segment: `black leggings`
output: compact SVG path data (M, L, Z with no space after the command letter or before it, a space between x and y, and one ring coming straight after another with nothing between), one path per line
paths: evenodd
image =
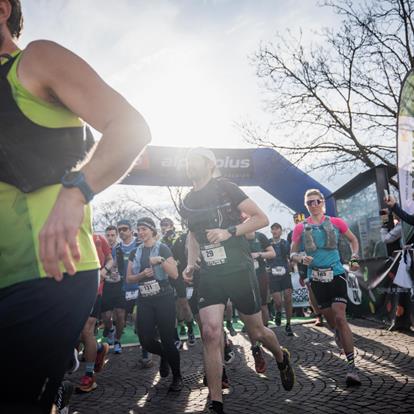
M45 413L49 414L59 386L67 368L82 329L92 309L96 296L98 284L98 270L78 272L75 276L65 276L60 283L50 278L35 279L13 285L0 290L0 332L5 335L0 344L0 365L2 379L0 390L0 413Z
M171 368L174 377L181 376L180 367L180 356L174 342L174 338L176 313L175 308L175 300L173 294L170 294L161 296L143 299L139 297L137 307L137 316L136 323L137 331L142 347L151 353L156 354L167 360ZM157 340L157 327L161 342Z

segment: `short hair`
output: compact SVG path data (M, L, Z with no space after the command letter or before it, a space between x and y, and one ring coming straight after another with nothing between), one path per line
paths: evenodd
M276 229L274 228L278 228L282 230L282 226L278 223L276 222L272 224L270 228L272 229L270 230Z
M320 198L324 200L325 198L323 194L322 194L320 190L316 189L308 189L305 194L304 196L305 200L308 196L315 195L319 196Z
M114 231L118 232L117 227L113 225L110 225L106 227L105 232L111 231L112 230L116 230Z
M7 21L7 25L10 32L13 37L17 39L20 37L23 26L23 18L20 0L8 0L12 8L10 16Z

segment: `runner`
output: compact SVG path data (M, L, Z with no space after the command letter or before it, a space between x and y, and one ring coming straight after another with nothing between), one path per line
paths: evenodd
M305 194L305 204L310 214L304 223L299 224L295 227L292 238L291 258L298 263L302 263L308 266L307 275L311 282L311 287L320 308L330 325L336 328L336 334L345 353L348 363L347 367L346 382L348 386L361 384L354 362L354 347L352 333L346 318L347 292L347 286L345 270L341 262L338 247L339 235L343 234L348 240L351 246L352 254L350 265L350 271L359 269L358 260L359 244L357 238L349 229L345 221L337 217L330 217L325 215L325 200L323 194L318 189L310 189ZM298 253L304 250L305 256Z
M188 255L188 264L183 276L186 280L191 281L196 262L201 253L202 258L199 291L199 302L204 354L204 361L211 401L210 409L212 413L223 413L221 378L222 370L223 316L226 303L230 297L247 327L250 338L254 341L259 341L272 352L276 359L284 388L288 390L292 389L295 379L288 350L281 348L274 333L263 325L257 280L247 240L244 235L268 224L267 216L236 185L221 179L213 178L216 168L216 160L212 151L204 148L197 148L189 152L187 159L187 173L194 187L182 202L181 212L188 225L189 230ZM240 213L245 213L251 219L240 225Z
M267 327L269 320L269 314L267 305L269 293L269 276L266 270L266 264L265 260L270 260L275 257L275 253L267 238L263 233L256 231L245 235L249 243L250 248L260 292L261 304L261 312L263 323ZM255 368L257 373L264 373L266 370L266 362L260 342L255 342L250 338L252 342L251 350L255 361Z
M118 234L117 227L113 225L109 225L105 230L105 237L111 249L115 247L118 242Z
M7 333L7 340L0 341L0 363L2 376L5 380L0 388L0 413L49 413L76 343L96 298L99 264L92 238L90 202L94 195L118 180L126 173L150 138L146 122L123 98L102 81L87 63L66 49L50 41L36 41L29 43L23 51L17 45L23 22L19 0L0 0L0 125L0 222L2 231L0 238L0 330ZM89 123L103 134L93 153L89 154L92 143L82 120Z
M293 336L293 332L291 326L292 308L292 293L293 289L290 271L289 256L289 245L287 241L281 238L282 232L282 226L278 223L273 223L271 227L272 238L270 240L271 245L275 252L275 256L269 263L271 270L269 277L270 292L273 299L276 313L275 316L275 322L276 326L281 326L282 310L282 294L285 307L286 323L285 331L288 336Z
M104 365L106 355L108 354L109 348L108 343L97 343L95 336L95 331L97 320L100 316L100 311L102 299L102 293L106 274L111 272L113 261L110 247L105 238L94 233L93 238L101 267L100 272L100 282L98 290L98 294L92 311L82 331L81 337L81 341L84 345L84 349L83 353L85 360L85 373L80 382L78 390L85 393L93 391L97 387L95 374L101 371Z
M170 278L178 278L178 272L176 263L168 246L158 241L156 237L157 233L154 221L147 216L138 221L137 226L139 237L142 241L136 250L130 255L127 274L127 282L139 285L139 294L137 304L136 328L142 346L149 351L160 356L160 377L167 377L171 367L173 378L169 391L180 392L183 386L180 368L180 355L174 343L175 319L175 306L173 290L168 280ZM160 338L158 341L158 333Z
M177 321L180 326L180 336L185 336L186 334L185 328L183 324L185 321L188 331L188 339L187 343L190 347L195 345L195 338L193 330L193 316L187 299L186 288L182 275L184 268L183 263L186 263L185 252L185 236L176 233L173 221L169 218L162 218L160 224L161 232L163 236L161 242L167 245L171 250L178 267L179 275L177 279L170 279L170 282L175 290L175 294ZM176 345L178 349L182 348L182 342L177 332L175 339Z

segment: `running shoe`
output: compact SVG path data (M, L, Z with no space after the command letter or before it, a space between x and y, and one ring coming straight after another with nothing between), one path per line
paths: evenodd
M76 372L79 368L80 365L79 360L79 356L78 351L75 347L74 349L73 356L71 359L68 370L68 374L69 372L70 374Z
M186 334L186 330L184 325L180 325L180 331L179 335L181 336L185 336Z
M275 325L277 326L281 326L282 313L280 312L276 312L275 321Z
M290 354L288 350L282 347L281 348L283 355L283 362L277 362L278 367L280 371L280 375L282 383L283 388L288 391L292 389L295 383L295 375L290 359Z
M97 385L95 381L95 375L85 375L81 378L80 383L81 384L77 387L77 391L83 393L87 393L92 391L96 389Z
M359 386L361 385L361 381L357 372L357 370L354 364L350 364L352 365L348 365L346 377L346 384L348 387L353 386Z
M148 357L149 358L141 358L139 361L141 370L142 369L147 369L153 367L153 363L152 358Z
M267 365L265 360L263 351L259 344L251 347L253 357L254 357L255 364L255 368L256 372L260 374L266 372Z
M322 315L316 315L316 317L314 325L316 327L320 327L324 326L323 317Z
M229 333L232 337L235 336L236 336L237 332L235 330L231 321L226 321L226 327Z
M115 342L114 347L114 353L117 354L121 354L122 352L122 347L120 342Z
M177 349L177 350L181 350L183 347L183 341L179 340L177 340L175 341L175 345Z
M188 334L188 338L187 342L188 346L194 346L196 344L196 340L195 336L193 332L189 333Z
M173 377L173 379L171 383L169 388L169 392L180 392L184 386L183 381L181 376L177 377Z
M285 328L285 332L287 336L294 336L292 329L290 324L287 324Z
M223 409L223 405L219 406L221 407L215 406L214 407L213 403L212 401L209 405L209 414L225 414L224 410Z
M109 351L109 345L106 343L101 343L102 347L100 352L97 352L94 369L95 372L100 372L102 369L105 363L105 358L107 355Z
M161 377L164 378L168 376L169 374L169 366L168 362L166 358L161 358L160 363L159 372Z
M107 336L106 337L106 341L110 346L114 345L115 339L115 328L111 328L109 331Z
M74 390L74 386L73 385L70 381L62 381L61 385L59 386L57 394L55 400L56 410L57 414L68 414L69 412L69 402Z

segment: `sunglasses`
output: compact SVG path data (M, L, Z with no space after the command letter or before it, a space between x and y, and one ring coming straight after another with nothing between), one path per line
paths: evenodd
M310 200L306 201L306 205L309 207L313 206L317 206L323 204L323 200L319 199L315 199L317 200Z
M118 230L120 232L125 232L130 230L130 228L128 227L119 227Z

